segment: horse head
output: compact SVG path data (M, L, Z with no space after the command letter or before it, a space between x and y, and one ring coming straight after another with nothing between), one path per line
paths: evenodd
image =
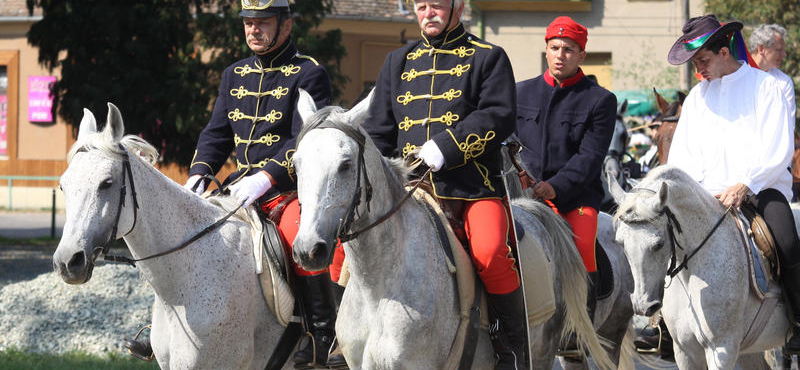
M616 241L622 245L628 258L635 284L631 298L636 314L650 316L661 308L664 289L664 281L669 269L674 250L669 237L668 220L670 197L670 185L658 177L668 167L660 167L649 174L639 185L627 194L615 181L609 181L611 194L620 206L615 214L616 228Z
M113 241L131 230L135 226L134 200L130 167L124 167L128 160L127 146L135 143L139 152L154 162L157 156L155 149L138 137L132 136L123 137L124 129L122 118L118 108L109 102L107 124L100 131L93 113L86 109L79 128L78 138L68 154L68 167L60 179L60 187L65 197L66 218L63 235L53 256L54 269L66 283L83 284L91 278L95 259Z
M297 110L304 120L304 126L297 140L297 149L292 158L292 163L297 175L298 198L301 208L300 228L294 242L293 259L305 269L313 271L326 268L330 263L339 238L347 232L356 215L358 206L369 203L371 192L367 170L364 166L364 148L370 140L360 124L365 118L372 94L348 111L338 107L327 107L318 111L310 95L301 89Z

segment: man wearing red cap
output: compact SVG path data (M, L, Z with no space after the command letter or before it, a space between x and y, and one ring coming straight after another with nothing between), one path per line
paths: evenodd
M595 245L598 221L598 208L603 198L601 175L602 164L612 138L616 116L616 100L615 96L586 77L579 66L586 56L587 29L570 18L563 16L555 19L546 29L546 57L549 68L541 76L517 83L517 116L515 133L522 145L521 158L529 174L537 181L532 190L534 197L547 201L571 226L575 235L574 239L588 273L590 282L587 304L589 315L593 318L596 301L597 268L595 258Z
M509 124L515 116L515 101L514 78L509 59L502 48L488 43L467 32L459 20L464 8L464 0L416 0L414 7L422 33L422 39L392 52L387 56L377 81L370 107L370 118L363 125L383 155L398 154L423 161L433 172L429 176L436 197L452 203L459 209L469 241L473 263L488 292L491 311L499 324L493 323L491 333L494 343L503 343L506 336L511 345L495 345L499 360L496 369L524 369L525 339L524 311L520 285L509 241L509 212L500 173L502 165L501 144L511 133L513 127Z

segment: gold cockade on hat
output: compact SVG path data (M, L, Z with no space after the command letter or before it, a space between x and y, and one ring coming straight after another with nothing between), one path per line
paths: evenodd
M273 5L276 0L241 0L242 4L242 10L264 10L268 8Z

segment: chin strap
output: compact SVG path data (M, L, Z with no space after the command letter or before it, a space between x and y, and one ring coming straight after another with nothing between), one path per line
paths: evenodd
M279 37L281 28L281 24L284 19L284 14L282 11L278 13L278 21L276 26L276 30L275 34L267 48L267 51L271 50L275 45Z

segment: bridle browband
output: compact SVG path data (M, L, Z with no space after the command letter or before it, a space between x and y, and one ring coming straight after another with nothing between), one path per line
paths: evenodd
M123 158L123 164L122 185L120 191L120 200L118 204L115 220L111 235L107 242L101 246L93 248L93 256L94 260L101 252L104 256L104 260L113 263L125 263L135 267L136 262L152 259L178 251L187 247L194 242L217 228L225 222L242 207L243 203L239 203L237 207L218 220L176 247L143 258L133 259L124 256L110 255L108 253L111 243L129 234L134 230L138 216L138 209L139 207L128 152L122 144L118 144ZM118 225L122 209L125 205L126 187L126 176L130 179L131 192L134 208L134 212L133 223L130 229L123 235L117 237ZM209 178L219 185L218 179L210 175L204 175L203 178ZM85 152L89 152L85 146L78 149L75 153ZM198 181L193 188L199 185Z
M325 119L321 119L318 123L303 130L297 140L297 146L307 132L315 129L330 128L335 129L340 131L357 143L359 148L358 153L356 175L356 189L344 217L340 219L339 225L337 229L337 238L343 243L357 238L360 234L369 230L385 221L395 214L417 189L422 181L417 182L411 190L406 193L402 199L385 214L366 226L356 231L352 231L348 233L355 218L357 212L357 208L361 202L361 178L363 173L366 191L366 212L370 211L369 203L372 197L372 187L367 174L364 163L364 149L366 141L365 135L359 130L352 126L344 124L328 123L329 121ZM429 168L422 178L427 176L431 171Z
M693 249L690 253L685 254L679 265L677 261L676 247L681 250L685 250L678 241L675 233L682 233L682 228L675 215L666 205L658 215L664 214L667 218L667 230L670 241L670 247L671 251L670 264L667 270L667 274L670 278L674 278L681 270L688 269L688 263L690 259L694 257L707 242L723 222L725 218L732 208L732 206L728 207L719 218L711 229L697 247ZM652 194L657 194L653 190L645 188L634 188L631 192L648 192Z

